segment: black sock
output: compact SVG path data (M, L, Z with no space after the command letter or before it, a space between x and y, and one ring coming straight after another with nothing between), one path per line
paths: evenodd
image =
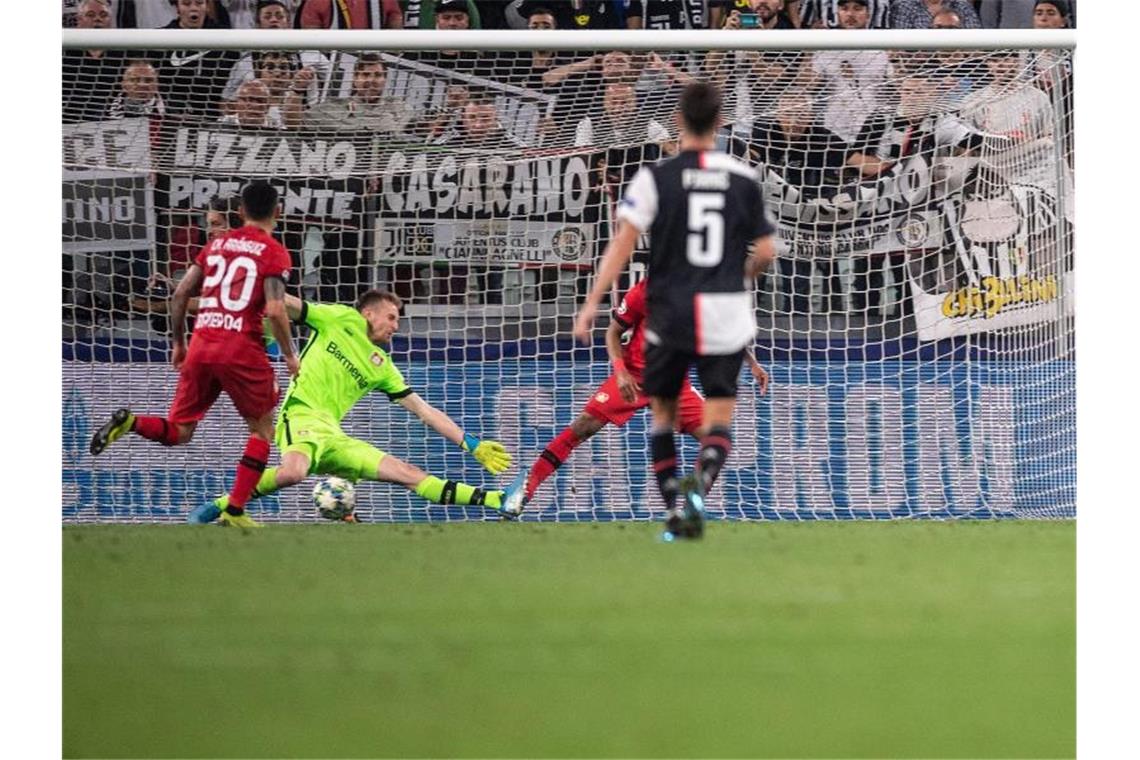
M651 450L653 461L653 467L660 492L664 500L667 509L674 509L679 489L677 477L677 459L673 430L659 431L654 430L651 435Z
M732 446L731 428L723 426L715 426L710 428L708 432L701 440L701 448L697 464L697 472L702 484L702 490L707 494L711 489L724 465Z

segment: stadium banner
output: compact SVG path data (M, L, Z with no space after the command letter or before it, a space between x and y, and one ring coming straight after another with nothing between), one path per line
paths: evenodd
M536 90L465 72L461 69L440 67L430 63L430 56L420 60L388 54L381 54L387 69L386 95L402 102L411 112L411 122L425 122L434 116L455 113L471 92L476 91L493 100L499 125L518 146L539 146L544 120L552 118L556 97ZM462 141L458 141L455 146L463 147Z
M1075 504L1075 447L1055 436L1040 436L1041 427L1073 431L1073 368L1070 362L1005 363L991 370L985 362L883 360L822 362L796 361L771 363L772 387L764 397L745 379L734 424L734 451L706 506L711 516L729 519L837 519L883 517L1057 517L1057 504ZM228 401L221 401L200 425L191 444L171 450L129 435L95 459L86 451L91 433L119 406L156 413L167 408L177 375L165 365L94 363L63 361L63 516L65 520L180 520L201 501L227 491L247 431ZM520 464L528 464L574 417L611 370L605 362L574 364L535 359L457 364L413 362L402 367L410 386L471 433L502 441ZM577 449L538 494L525 519L550 520L648 519L660 514L648 454L648 412L621 428L608 427ZM471 457L429 430L405 410L378 394L366 398L345 418L345 431L438 475L486 486L508 484L519 466L495 481ZM366 522L487 518L481 509L431 506L398 486L371 483L358 485L358 512ZM309 498L315 478L250 507L253 516L290 520L317 518ZM697 445L687 438L681 442L683 462L693 463ZM454 394L456 384L486 392Z
M63 160L64 176L78 178L85 172L113 170L136 174L144 174L151 170L151 141L150 120L146 118L129 118L117 120L64 124L63 129Z
M165 172L253 177L301 177L339 180L367 174L373 167L375 134L371 132L355 132L317 133L300 130L281 131L244 128L222 125L183 126L164 136L163 148L157 152L156 168Z
M1041 186L1008 182L996 185L994 175L979 183L969 160L933 160L921 154L899 164L874 182L805 188L788 183L771 167L764 173L764 197L777 225L777 256L812 260L866 256L905 256L919 340L927 341L1052 320L1061 312L1072 314L1072 273L1056 268L1058 235L1070 233L1070 223L1058 211L1057 198Z
M898 164L875 181L839 184L798 185L787 181L776 167L767 167L761 176L765 203L778 228L777 255L786 258L844 258L854 255L895 253L943 246L944 230L939 218L940 204L955 197L956 192L926 156L920 154ZM961 176L956 180L960 190Z
M908 266L918 339L928 341L1050 321L1074 314L1074 272L1056 262L1072 262L1058 251L1059 242L1071 251L1071 241L1061 238L1072 233L1070 223L1058 215L1055 198L1035 186L1008 185L1001 194L990 193L990 197L945 201L943 208L952 245L911 258Z
M63 145L64 163L62 181L62 232L63 252L68 254L107 251L150 250L154 237L154 194L149 172L151 160L149 120L144 119L117 120L64 125Z
M282 209L279 225L286 226L309 222L329 228L343 228L359 230L364 226L363 216L365 205L365 181L357 178L342 179L282 177L267 180L279 191ZM204 211L212 198L238 195L242 187L251 177L184 174L160 174L158 188L161 207L168 210Z
M520 265L592 266L601 196L595 170L600 155L580 152L507 161L498 157L394 150L384 156L378 191L378 211L375 218L376 263L407 261L426 263L436 261Z
M367 205L367 176L374 169L377 135L370 131L315 134L303 131L238 130L232 127L211 125L198 127L182 126L168 134L163 149L157 152L158 178L155 197L158 208L170 214L204 212L212 198L238 195L242 186L252 178L266 179L280 193L281 209L277 230L284 245L293 253L301 283L307 286L327 286L320 297L332 300L355 297L350 293L362 275L365 231L369 228Z
M63 227L62 228L63 253L81 253L107 251L149 250L153 244L154 230L154 200L153 187L147 175L118 172L82 172L83 179L68 178L66 171L62 186Z

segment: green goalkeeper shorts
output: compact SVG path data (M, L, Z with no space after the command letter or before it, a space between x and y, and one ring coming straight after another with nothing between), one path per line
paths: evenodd
M300 452L310 459L309 474L334 475L354 481L376 478L379 463L387 454L372 445L346 435L332 417L302 404L290 403L282 408L276 428L275 442L280 452Z

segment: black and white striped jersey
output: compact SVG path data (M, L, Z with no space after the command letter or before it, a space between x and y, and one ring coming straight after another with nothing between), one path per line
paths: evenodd
M616 214L650 236L647 341L680 350L713 355L735 353L752 341L756 330L752 304L752 282L745 282L745 264L752 242L775 232L765 210L757 171L724 153L709 151L685 151L673 158L641 169L629 185Z

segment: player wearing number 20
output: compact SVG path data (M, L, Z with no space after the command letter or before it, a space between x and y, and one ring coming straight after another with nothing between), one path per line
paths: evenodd
M172 299L172 364L180 373L174 399L167 417L137 416L121 408L93 436L89 450L96 455L128 431L169 446L188 443L196 427L224 390L251 430L228 500L228 507L220 522L249 528L257 525L244 512L244 507L267 464L273 431L273 412L279 389L263 343L263 315L270 325L291 375L296 376L300 364L293 346L284 299L290 264L289 252L271 237L278 211L278 192L267 183L251 183L241 190L241 215L247 224L213 239L205 245L180 283ZM198 294L197 316L192 338L187 349L185 322L189 299Z
M642 168L631 182L618 208L621 226L601 262L595 284L575 323L575 337L588 341L599 302L626 266L640 233L650 233L646 362L643 387L652 408L651 452L656 479L667 509L666 526L669 537L699 537L703 530L703 498L721 470L731 447L731 428L738 378L747 347L756 333L751 282L774 258L773 226L765 212L757 171L714 149L722 99L716 88L704 82L693 82L681 94L678 118L681 152L669 160ZM678 482L674 427L679 395L690 366L694 364L705 394L700 452L695 475ZM678 508L677 499L684 492L684 508Z

